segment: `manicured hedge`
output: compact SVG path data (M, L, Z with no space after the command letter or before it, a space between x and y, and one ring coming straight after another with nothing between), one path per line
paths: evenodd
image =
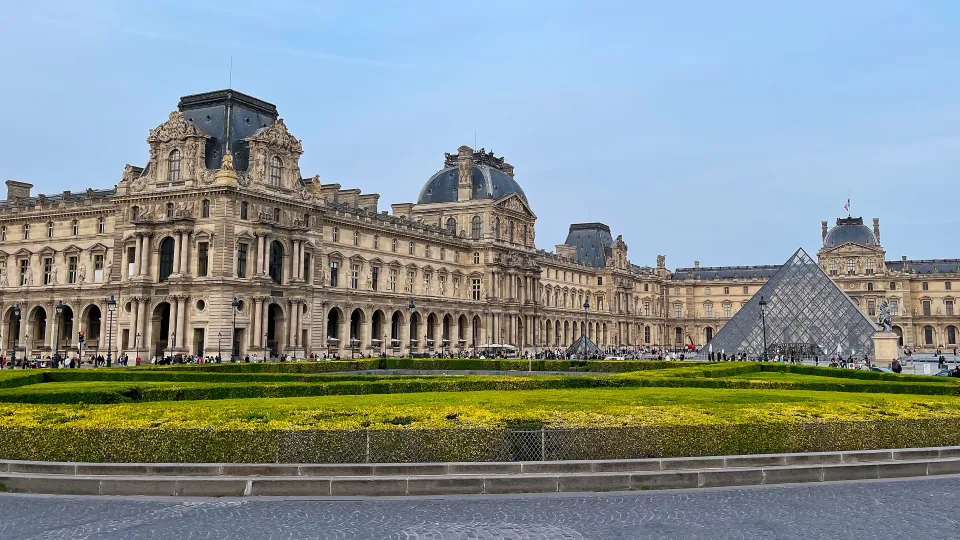
M934 383L955 383L956 379L923 375L886 373L868 370L835 368L794 364L766 363L758 363L761 371L772 372L779 372L853 379L905 382Z
M537 458L554 459L609 459L852 450L960 445L960 423L946 417L937 419L784 423L692 425L564 430L548 430L541 433L525 434L503 429L467 430L460 429L422 430L403 429L362 431L167 429L97 429L0 427L0 459L107 462L167 462L314 463L401 462L500 461Z

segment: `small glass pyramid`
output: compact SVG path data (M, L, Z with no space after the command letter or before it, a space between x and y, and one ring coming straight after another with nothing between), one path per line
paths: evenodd
M778 354L799 357L818 356L822 359L837 354L847 357L868 355L873 356L874 349L872 337L877 328L848 296L841 290L802 248L797 250L742 308L723 326L710 343L710 349L715 354L728 354L746 353L749 358L762 358L764 337L760 300L765 300L764 313L768 359ZM707 354L706 346L701 352Z
M566 351L567 358L574 359L587 359L593 356L601 354L599 347L588 337L584 336L580 336Z

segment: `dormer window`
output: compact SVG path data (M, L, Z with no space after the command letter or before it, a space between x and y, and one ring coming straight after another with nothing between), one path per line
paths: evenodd
M168 176L167 174L168 181L176 181L180 180L181 152L177 149L173 149L168 156Z
M281 178L281 173L283 165L281 159L277 156L273 156L271 159L269 175L269 179L270 185L278 187L280 186Z

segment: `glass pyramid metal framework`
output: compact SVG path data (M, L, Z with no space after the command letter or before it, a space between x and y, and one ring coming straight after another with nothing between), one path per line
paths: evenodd
M712 352L730 354L745 353L751 358L763 357L764 333L760 302L761 298L765 299L764 314L768 357L772 358L775 354L828 357L840 352L843 356L867 354L873 356L873 334L878 330L852 300L840 289L808 254L801 247L721 329L710 343Z
M600 348L588 337L582 336L575 341L566 351L567 358L576 359L586 359L592 356L601 354Z

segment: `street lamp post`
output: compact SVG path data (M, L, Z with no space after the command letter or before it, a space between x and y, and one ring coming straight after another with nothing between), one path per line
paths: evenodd
M108 316L108 350L106 360L108 369L112 366L112 331L114 315L117 308L117 301L112 294L107 302Z
M409 325L409 357L413 359L413 318L414 314L415 304L412 297L409 302L408 307L410 311Z
M586 349L587 327L587 313L590 306L589 302L589 298L586 298L583 305L584 313L584 318L583 327L581 333L581 340L582 346L584 353L586 353Z
M17 323L16 329L13 333L13 354L11 368L16 367L17 358L16 360L17 348L18 344L19 330L21 323L20 319L21 315L21 310L19 304L16 304L13 308L12 316L16 319Z
M217 359L218 363L221 361L222 357L222 332L218 331L218 352Z
M55 333L56 342L55 347L54 362L58 367L61 358L59 353L60 335L62 331L62 315L64 308L62 301L58 301L55 309L56 311L57 319Z
M768 302L767 303L762 295L759 302L761 310L762 331L763 339L763 360L766 361L768 360L767 344L766 336L765 319L765 308Z
M264 352L264 360L265 362L269 359L270 350L268 346L268 333L269 332L265 331L263 336Z
M231 304L233 313L233 318L231 340L231 362L234 362L238 353L236 349L236 319L237 313L239 306L239 301L237 297L234 297Z
M141 333L137 333L135 337L135 352L136 358L139 358L139 346L141 337Z

